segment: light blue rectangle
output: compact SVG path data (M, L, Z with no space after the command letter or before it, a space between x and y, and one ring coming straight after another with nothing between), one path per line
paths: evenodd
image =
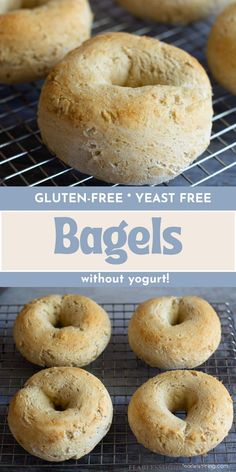
M201 187L197 188L177 187L152 187L81 187L77 188L59 187L43 187L37 188L15 187L9 187L7 188L0 188L0 210L35 210L33 211L52 210L57 211L62 210L91 211L98 210L103 211L107 210L114 211L132 210L135 211L148 210L152 211L175 210L188 210L195 211L199 210L203 211L208 210L236 210L236 187ZM196 197L201 201L196 204ZM202 199L207 202L201 202Z
M155 272L157 273L114 272L104 273L100 272L56 273L7 273L2 272L0 275L0 286L3 287L64 287L68 286L73 287L103 287L107 286L125 288L150 287L226 287L236 287L236 273L180 273ZM131 284L131 279L134 282Z

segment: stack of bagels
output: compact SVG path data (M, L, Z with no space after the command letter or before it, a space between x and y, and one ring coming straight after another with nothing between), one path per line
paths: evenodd
M95 360L104 350L109 342L111 334L111 324L107 313L91 299L77 295L51 295L28 303L19 314L14 325L14 338L18 349L27 360L46 369L34 374L15 395L10 404L8 418L10 430L20 445L30 453L47 461L58 462L70 459L78 459L92 450L107 433L112 422L113 408L109 393L99 379L81 368ZM130 426L138 441L153 452L176 457L202 455L218 445L227 435L233 423L233 405L229 393L219 380L201 371L191 370L205 362L217 349L221 339L221 324L215 310L205 301L197 297L163 297L150 300L140 305L130 320L128 332L130 346L139 358L150 365L162 369L172 369L150 379L135 392L128 407L128 418ZM185 420L176 414L180 411L186 411Z
M42 89L38 110L38 122L43 141L50 151L67 164L81 171L107 182L131 185L158 184L171 180L178 175L206 150L210 141L212 125L212 89L207 74L197 60L182 50L152 38L140 37L126 33L110 33L90 39L93 15L87 0L2 0L0 7L0 83L11 84L39 79L49 74ZM208 64L215 78L232 93L236 95L236 0L129 0L119 0L122 6L139 17L153 21L184 25L221 12L210 34L207 50Z

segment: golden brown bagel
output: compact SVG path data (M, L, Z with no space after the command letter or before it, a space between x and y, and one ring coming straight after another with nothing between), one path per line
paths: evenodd
M164 369L194 368L202 364L212 355L219 345L221 337L221 328L220 321L216 313L209 303L197 297L192 297L188 296L183 298L169 297L162 297L149 300L140 305L132 317L129 324L128 333L130 346L137 356L152 366Z
M207 52L208 64L216 80L224 87L233 94L236 95L236 2L226 8L217 19L211 31L208 43Z
M4 0L4 4L0 6L0 83L10 84L15 83L35 80L45 76L53 66L59 62L68 52L79 46L82 42L90 37L92 17L91 11L87 0Z
M202 372L190 371L173 371L166 372L151 379L140 387L134 394L129 404L128 415L129 424L138 442L155 453L176 457L185 456L193 456L205 454L219 444L229 432L233 421L233 404L227 389L215 378ZM186 411L187 415L185 420L179 418L173 414L179 411Z
M16 319L14 326L14 337L17 348L26 359L35 364L42 366L74 366L79 367L87 365L97 358L103 351L106 347L110 339L111 333L111 326L109 318L107 314L102 308L89 298L78 295L68 295L64 296L56 295L51 295L46 297L34 300L30 303L26 305Z
M39 104L38 121L43 140L50 150L66 163L84 173L92 175L106 182L126 184L157 184L171 179L178 175L204 151L209 144L212 124L212 93L209 80L204 70L196 60L184 51L149 37L140 37L126 33L111 33L93 38L71 53L57 66L52 71L43 88Z
M78 459L91 451L106 434L110 427L112 420L113 409L110 397L104 385L93 375L81 369L80 368L54 368L43 370L32 376L10 402L8 421L11 432L20 445L31 454L48 461L57 462L74 458Z
M222 10L226 6L236 0L145 0L118 0L121 5L135 15L142 18L164 23L181 24L185 24L203 19Z

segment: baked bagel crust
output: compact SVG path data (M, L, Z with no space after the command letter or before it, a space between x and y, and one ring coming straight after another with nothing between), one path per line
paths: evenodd
M118 0L120 4L136 16L158 22L176 24L185 24L203 19L222 10L226 6L236 0L146 0L145 2L142 0Z
M224 87L233 94L236 95L236 5L235 3L225 9L217 19L211 31L208 42L207 53L208 63L211 71L217 81Z
M166 372L151 379L140 387L134 394L129 404L128 415L129 424L138 442L155 453L176 457L203 455L218 445L228 433L232 425L233 419L233 404L227 389L215 378L202 372L190 371L173 371ZM172 413L185 410L187 414L185 421L179 418Z
M93 38L71 53L57 66L51 72L43 88L39 104L38 121L43 140L50 150L70 166L107 182L126 184L157 184L174 178L205 150L209 143L212 124L212 93L209 80L204 70L196 60L184 51L149 37L141 37L125 33L110 33Z
M98 305L90 299L79 295L68 295L64 296L56 295L52 295L44 298L37 299L26 305L17 317L14 326L14 337L17 348L25 358L31 362L40 366L46 366L50 367L59 366L71 366L80 367L89 364L99 356L105 349L110 339L111 333L111 326L109 318L106 312Z
M32 376L25 385L14 397L10 403L8 421L11 432L20 445L31 454L45 460L58 462L70 459L78 459L91 451L106 434L110 427L112 421L113 409L111 399L104 385L93 375L81 369L75 368L50 368L42 371Z
M128 331L129 341L131 348L136 354L140 358L153 367L164 369L193 368L198 366L205 362L214 352L218 347L221 337L221 326L220 321L216 313L209 303L197 297L192 297L188 296L183 298L167 297L162 297L149 300L139 306L130 321Z
M10 0L4 2L0 9L0 83L10 84L35 80L45 76L53 66L59 62L67 53L77 47L84 41L90 37L92 18L92 14L87 0Z

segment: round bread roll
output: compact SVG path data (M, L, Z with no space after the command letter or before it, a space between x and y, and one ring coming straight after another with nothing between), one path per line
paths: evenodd
M141 304L137 309L130 321L128 331L129 341L131 348L136 354L141 359L151 366L163 369L176 369L193 368L198 366L205 362L215 351L218 347L221 339L221 326L220 321L216 313L209 303L197 297L188 296L183 298L169 297L162 297L149 300Z
M156 184L172 179L180 173L208 147L212 124L212 93L209 80L204 70L196 60L184 51L149 37L141 37L125 33L110 33L93 38L71 53L57 66L51 72L43 88L39 104L38 121L43 141L51 151L66 163L82 172L107 182L133 185Z
M136 16L158 22L174 24L185 24L203 19L213 14L217 13L235 0L145 0L147 1L139 0L118 0L120 4Z
M113 409L111 399L105 387L98 378L80 368L63 368L59 367L43 370L32 376L20 391L15 395L10 404L8 418L9 427L17 442L29 453L44 460L58 462L70 459L78 459L93 450L109 430L112 421Z
M211 31L209 38L207 52L208 63L211 71L217 81L224 87L233 94L236 95L236 2L225 9L217 19Z
M227 435L232 425L233 419L233 404L227 389L215 378L202 372L190 371L173 371L166 372L151 379L140 387L134 394L130 402L128 410L128 418L131 429L136 437L137 441L152 451L159 454L176 457L203 455L218 445ZM181 419L173 414L185 410L187 414L185 420Z
M78 295L68 295L64 296L56 295L52 295L43 298L37 299L26 305L16 319L14 326L14 337L17 348L25 358L31 362L40 366L46 366L50 367L59 366L72 366L79 367L87 365L96 359L105 349L110 339L111 333L111 326L109 318L106 312L98 305L93 301L88 298Z
M59 62L68 52L79 46L82 42L90 37L92 21L92 14L87 0L4 0L0 7L0 83L10 84L35 80L45 76L53 66Z

